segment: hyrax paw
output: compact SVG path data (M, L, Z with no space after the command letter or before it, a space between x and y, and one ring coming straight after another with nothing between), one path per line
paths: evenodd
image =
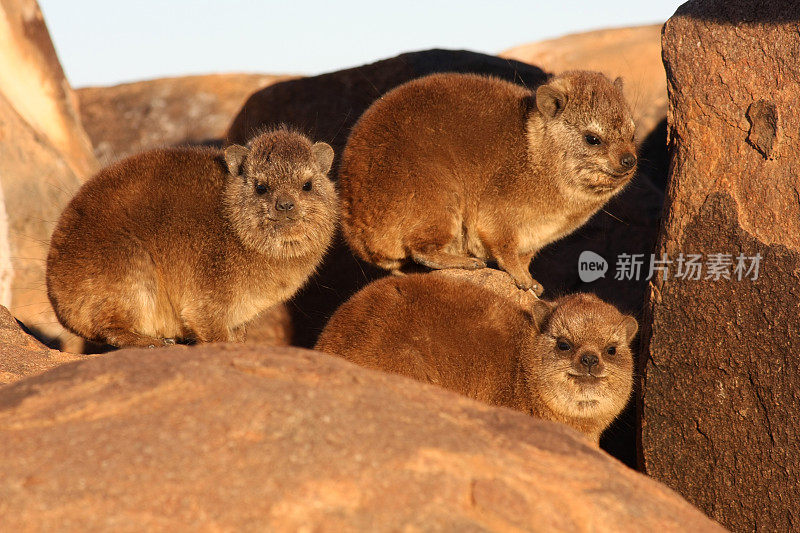
M533 290L535 293L535 286L538 286L538 282L536 282L531 276L523 277L512 276L517 287L521 290Z
M532 279L532 284L529 290L538 298L543 294L544 290L543 286L537 281L534 279L533 281Z
M481 269L486 267L486 262L478 258L469 258L465 265L464 269L470 270L474 270Z

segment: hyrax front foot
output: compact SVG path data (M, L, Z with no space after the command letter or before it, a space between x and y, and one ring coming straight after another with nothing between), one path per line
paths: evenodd
M136 347L151 348L167 346L176 344L174 339L165 339L139 334L123 328L106 328L100 332L99 337L109 344L120 348L129 347Z
M544 290L543 286L536 280L534 278L532 281L532 285L530 289L535 295L538 299L543 294Z
M483 260L473 257L455 255L440 251L433 251L429 252L412 252L412 259L417 263L432 269L440 269L455 268L473 270L484 268L486 265Z
M153 349L160 347L165 347L172 346L176 345L176 340L172 338L156 339L161 342L155 344L151 344L146 347Z
M518 288L522 290L529 290L539 297L543 294L544 290L541 284L536 280L527 272L516 275L509 272Z

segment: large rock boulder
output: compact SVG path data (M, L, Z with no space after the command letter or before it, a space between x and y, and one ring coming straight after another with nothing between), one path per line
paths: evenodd
M800 83L800 4L787 0L768 2L697 0L685 3L665 25L663 44L670 100L669 135L673 151L666 212L658 252L673 261L670 277L653 281L643 362L647 364L641 404L643 461L647 472L675 489L725 525L737 531L790 531L800 525L800 440L797 428L800 411L800 176L798 87ZM699 254L703 269L698 280L676 276L680 254ZM749 270L760 255L757 272Z
M363 369L324 354L288 348L264 351L232 345L152 350L126 350L84 362L69 364L0 390L0 513L6 530L135 531L159 529L309 531L440 531L722 531L719 527L671 491L608 457L566 426L536 420L518 412L486 406L429 385Z
M286 77L262 74L213 74L148 80L108 87L90 87L77 90L84 125L91 138L97 158L104 165L145 150L166 146L206 144L217 144L221 142L232 119L250 94Z
M0 203L0 305L5 305L41 337L76 350L81 343L59 325L49 304L45 289L45 263L51 231L63 208L83 181L97 166L87 137L79 122L73 94L63 74L37 4L32 0L0 0Z
M81 124L74 94L65 77L52 43L40 9L36 0L0 0L0 93L5 97L6 101L35 132L45 138L42 142L52 146L68 166L72 173L81 178L88 177L97 167L90 142ZM3 139L3 143L10 141Z
M61 364L81 359L86 357L50 349L22 330L17 322L5 307L0 306L0 387L43 372Z
M637 134L643 140L666 115L667 104L666 79L661 56L661 25L654 25L608 29L568 35L563 37L517 46L500 53L500 56L537 65L546 70L555 73L577 69L601 71L612 79L621 76L624 80L623 91L631 104L637 127Z

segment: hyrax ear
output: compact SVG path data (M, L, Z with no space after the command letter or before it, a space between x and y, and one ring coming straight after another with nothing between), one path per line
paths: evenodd
M325 174L327 174L331 168L334 157L334 152L331 146L323 142L317 142L312 147L312 153L320 170Z
M533 322L538 331L542 331L546 322L555 308L555 305L544 300L536 300L531 309L530 310L530 314Z
M621 77L617 77L613 82L614 87L615 87L620 91L624 90L623 89L623 78Z
M626 332L626 337L628 344L632 341L638 330L638 322L633 316L625 315L623 324Z
M552 84L547 84L539 87L536 92L536 105L541 114L547 118L554 118L560 115L564 108L566 107L568 98L565 92L560 88L556 87Z
M242 170L242 164L249 151L246 147L234 144L224 149L224 157L230 174L234 176L240 175Z

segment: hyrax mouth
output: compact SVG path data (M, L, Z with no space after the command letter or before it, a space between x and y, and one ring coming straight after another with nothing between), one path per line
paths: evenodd
M567 372L567 379L579 384L583 385L594 386L598 386L609 378L605 375L599 375L583 373Z

